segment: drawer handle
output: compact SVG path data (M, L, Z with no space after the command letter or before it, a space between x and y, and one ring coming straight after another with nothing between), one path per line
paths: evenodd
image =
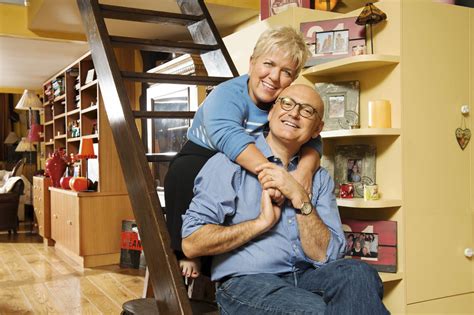
M67 224L70 225L72 225L72 221L71 220L67 220Z

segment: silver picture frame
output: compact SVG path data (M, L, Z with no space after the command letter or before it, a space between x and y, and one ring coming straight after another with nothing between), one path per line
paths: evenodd
M324 115L324 126L323 131L346 129L355 129L360 127L359 113L360 109L359 98L360 100L360 85L359 81L343 81L345 82L315 83L315 88L321 96L325 106Z
M376 145L360 145L337 145L335 148L335 161L334 172L335 190L336 196L339 196L340 186L341 184L352 183L354 187L354 198L363 198L363 189L364 185L374 185L376 182Z

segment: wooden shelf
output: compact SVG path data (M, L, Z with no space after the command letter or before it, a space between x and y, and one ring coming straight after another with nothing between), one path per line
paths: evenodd
M399 272L400 273L393 273L379 272L379 275L383 283L391 282L394 281L398 281L403 279L403 273Z
M98 134L93 134L89 135L83 135L82 138L87 139L98 139Z
M344 129L339 130L325 131L321 132L321 137L324 139L338 138L347 137L361 137L384 136L401 136L401 128L362 128L360 129L352 129L348 130Z
M363 208L379 208L400 207L402 204L402 200L396 199L382 199L378 200L366 201L362 198L337 198L337 205L340 207Z
M80 89L81 91L86 89L97 84L98 80L96 79L80 87Z
M77 114L81 111L80 110L78 107L77 109L70 111L67 112L68 117L69 116L72 115Z
M87 108L83 109L82 109L81 113L84 114L94 111L97 111L97 105L93 106L91 106Z
M54 119L58 119L63 118L66 116L66 113L64 113L54 116Z
M54 98L54 102L57 102L62 100L65 99L66 94L64 92L63 94Z
M58 135L54 137L55 141L57 139L62 139L66 138L66 134L60 134L62 135Z
M385 66L398 64L400 61L400 57L393 55L387 55L369 54L365 55L353 56L332 61L317 65L304 70L302 73L303 76L316 76L331 75L343 73L362 71Z
M54 141L49 141L51 142L45 142L45 146L52 145L54 145Z
M68 144L70 142L77 142L81 140L81 137L76 137L72 138L68 138L67 140Z
M48 121L44 123L45 126L50 125L52 125L54 121L52 120Z

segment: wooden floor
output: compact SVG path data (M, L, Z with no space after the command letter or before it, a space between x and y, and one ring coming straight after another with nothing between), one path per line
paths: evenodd
M38 235L27 233L22 233L15 236L3 234L0 235L0 314L120 314L124 302L141 297L144 281L144 271L135 269L121 269L118 265L90 268L83 268L73 263L62 260L56 253L54 247L45 247Z

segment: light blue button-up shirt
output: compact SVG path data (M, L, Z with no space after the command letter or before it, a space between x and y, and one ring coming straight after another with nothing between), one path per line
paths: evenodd
M345 240L343 231L334 193L334 182L326 170L321 167L313 177L312 202L321 218L331 233L330 241L327 249L326 260L322 262L312 260L305 255L301 243L295 211L290 202L285 202L280 219L271 230L236 249L224 254L214 256L212 266L212 280L216 281L225 277L263 273L271 273L276 274L290 272L320 266L325 263L341 258L344 254ZM209 224L228 226L257 218L260 213L260 202L262 189L257 177L229 159L222 153L217 153L205 165L196 178L194 190L195 195L183 219L182 236L185 238L204 225ZM259 135L256 141L256 145L267 159L273 160L273 155L263 135ZM288 172L296 169L299 157L295 156L289 163Z

